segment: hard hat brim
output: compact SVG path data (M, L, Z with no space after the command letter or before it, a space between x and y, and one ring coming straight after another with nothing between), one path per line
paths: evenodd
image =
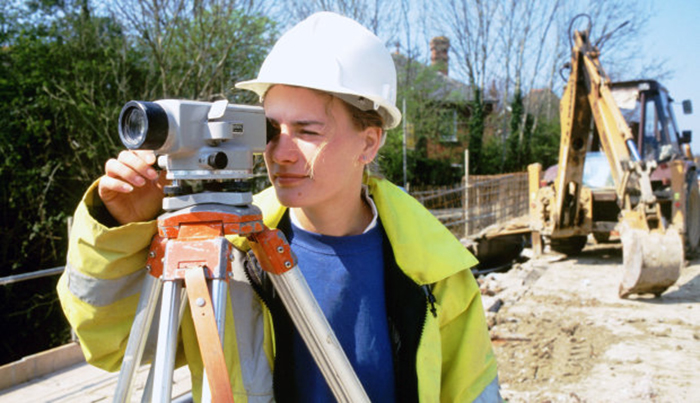
M262 99L269 89L275 85L285 85L312 89L328 93L337 97L345 101L354 106L364 110L375 109L382 117L384 121L383 130L389 130L398 126L402 118L400 110L382 98L359 94L349 89L341 87L331 88L318 88L312 85L301 85L297 83L271 82L255 79L240 82L235 84L235 88L251 91L255 93ZM372 102L362 102L362 100L368 100Z

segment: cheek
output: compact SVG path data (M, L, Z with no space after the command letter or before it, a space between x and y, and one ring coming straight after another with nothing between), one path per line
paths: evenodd
M331 144L320 150L317 158L315 170L317 174L329 177L338 178L346 176L353 176L358 171L362 171L364 166L359 162L360 152L355 149L349 144Z
M266 164L269 164L269 161L271 161L271 154L273 150L272 142L268 142L263 153L263 157Z

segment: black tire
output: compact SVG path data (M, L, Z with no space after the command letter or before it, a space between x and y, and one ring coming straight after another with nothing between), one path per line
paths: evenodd
M593 232L593 236L597 244L600 244L609 242L611 236L610 232Z
M587 242L587 236L572 236L574 237L564 238L550 239L550 248L555 251L561 253L571 256L579 254L585 246Z

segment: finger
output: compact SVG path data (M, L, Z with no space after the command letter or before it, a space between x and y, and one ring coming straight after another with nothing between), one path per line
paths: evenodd
M155 156L152 151L144 150L124 150L119 154L118 161L124 164L145 178L152 180L157 179L158 175L157 171L152 167L155 162Z
M104 198L105 193L110 191L120 193L129 193L133 191L133 186L119 179L109 176L105 175L100 178L99 187L99 193L101 198Z
M153 165L157 162L157 158L154 151L152 150L131 150L131 151L142 159L149 165Z
M147 183L147 179L128 164L124 162L120 154L120 159L111 159L106 162L105 167L105 176L120 180L133 186L141 187Z

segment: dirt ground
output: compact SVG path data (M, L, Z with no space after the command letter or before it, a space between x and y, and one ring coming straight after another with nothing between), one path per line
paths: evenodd
M493 273L479 279L485 304L497 312L487 312L491 335L498 360L502 397L509 402L697 402L700 397L700 259L691 260L682 270L680 280L659 298L648 295L619 300L617 291L622 274L622 256L620 243L597 245L589 243L580 256L569 258L554 254L548 254L515 266L507 273Z

